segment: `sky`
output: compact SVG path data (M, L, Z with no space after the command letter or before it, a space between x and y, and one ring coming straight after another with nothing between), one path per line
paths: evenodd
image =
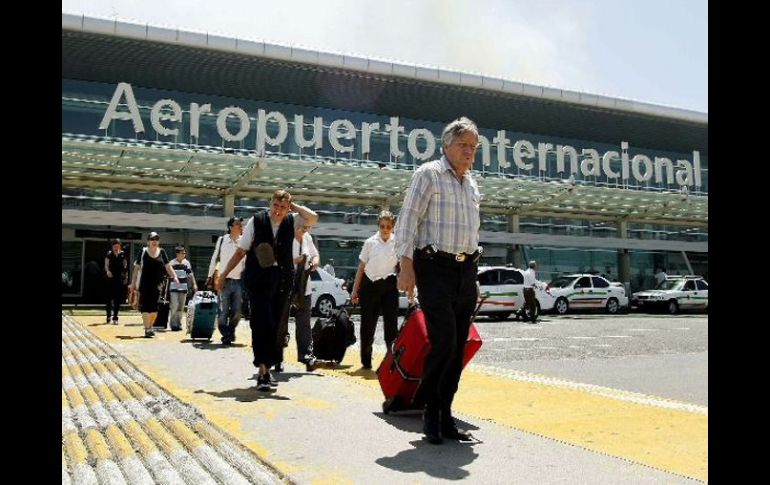
M620 98L708 113L708 0L270 0L223 0L203 2L192 0L62 0L62 12L141 23L252 40L473 73L526 83Z

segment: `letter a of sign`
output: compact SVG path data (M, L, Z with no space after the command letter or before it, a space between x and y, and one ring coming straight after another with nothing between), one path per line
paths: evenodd
M99 129L107 129L112 119L119 120L132 120L134 128L136 133L141 133L145 131L134 95L130 84L121 82L117 86L109 105L99 126ZM125 94L125 103L129 112L117 112L117 107L119 102Z

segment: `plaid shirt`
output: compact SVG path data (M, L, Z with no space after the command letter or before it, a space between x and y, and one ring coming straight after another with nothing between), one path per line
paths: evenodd
M457 180L454 170L446 158L422 164L414 173L396 224L394 232L399 236L396 240L395 254L400 260L402 256L412 257L415 248L422 248L433 243L439 250L451 253L474 253L478 248L480 220L480 193L476 182L468 170L464 175L462 184Z

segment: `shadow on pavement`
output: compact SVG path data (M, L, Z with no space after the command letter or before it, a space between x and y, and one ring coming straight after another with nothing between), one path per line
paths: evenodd
M344 374L354 377L361 377L366 380L377 380L377 375L375 371L371 369L366 369L361 367L354 371L345 371Z
M187 338L180 340L180 343L189 343L193 344L193 347L204 350L214 350L231 347L238 348L242 348L247 346L245 344L235 343L229 345L225 345L220 342L209 341L205 340Z
M402 431L414 432L422 434L422 410L406 410L393 413L386 414L382 412L373 412L373 414L392 426ZM467 431L480 429L478 427L470 423L464 421L454 416L456 427Z
M443 445L433 445L421 439L409 442L412 448L400 452L394 456L378 458L375 462L381 466L404 473L411 473L422 472L434 477L447 480L460 480L468 477L471 473L461 467L471 464L478 456L471 444L461 443L445 440Z
M272 389L267 392L261 391L257 391L255 387L249 387L215 392L200 389L193 392L198 394L205 393L216 397L231 398L239 402L252 402L264 399L283 400L290 400L290 398L276 394L277 389Z

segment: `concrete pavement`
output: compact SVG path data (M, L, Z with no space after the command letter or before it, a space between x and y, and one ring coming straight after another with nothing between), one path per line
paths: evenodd
M422 440L420 415L384 415L381 410L382 397L374 372L359 368L357 346L351 347L341 365L308 373L296 360L293 340L288 349L286 371L275 375L280 384L276 391L266 394L255 391L255 369L251 366L250 329L244 320L238 328L238 346L219 346L217 333L213 342L191 342L183 332L162 332L153 339L143 339L139 315L123 316L121 326L104 325L101 317L63 318L63 482L85 483L83 476L102 481L121 475L126 483L168 482L162 472L170 468L189 483L206 483L206 474L215 483L269 482L324 483L435 483L463 478L476 483L694 483L708 480L708 412L706 407L500 368L471 364L463 375L455 406L461 426L471 430L478 441L469 445L451 442L436 447ZM129 398L150 405L150 415L124 405L131 420L116 411L111 416L126 439L120 440L102 411L120 407L123 398L103 376L113 361L125 363L118 368L141 384L124 383ZM135 420L145 434L128 432ZM128 373L129 362L142 370ZM111 401L103 385L118 397ZM140 450L129 457L128 448ZM154 418L159 424L144 424ZM217 452L224 447L232 453Z

